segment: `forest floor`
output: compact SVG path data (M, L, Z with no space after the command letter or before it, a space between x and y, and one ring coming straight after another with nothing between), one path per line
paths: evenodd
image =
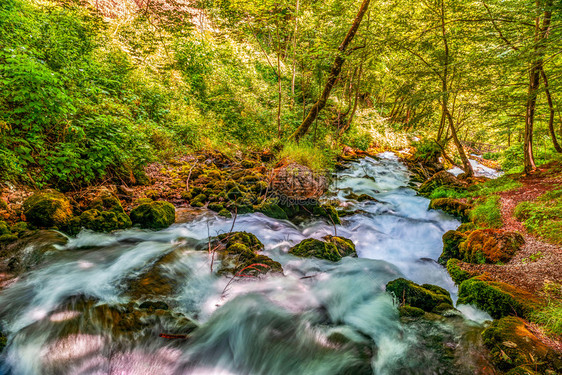
M553 282L562 283L562 246L550 243L528 232L522 223L515 218L514 213L515 207L520 203L526 201L534 201L540 196L549 191L562 188L562 175L557 168L542 168L531 174L518 179L524 185L517 189L499 193L501 205L501 212L505 230L521 232L525 240L525 244L510 261L503 265L485 264L466 264L467 270L488 273L490 277L498 281L502 281L533 293L540 293L546 283Z

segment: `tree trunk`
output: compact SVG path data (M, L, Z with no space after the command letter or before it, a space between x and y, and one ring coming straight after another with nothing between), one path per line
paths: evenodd
M558 142L555 131L554 126L555 110L553 101L551 93L549 89L549 85L547 77L543 67L541 70L541 73L545 87L545 91L547 98L550 113L548 126L554 148L558 153L562 153L562 148Z
M296 10L294 30L293 41L293 53L292 72L292 76L291 89L292 97L291 106L294 102L295 92L296 68L296 47L297 43L298 21L300 3L300 0L296 0Z
M442 117L447 119L453 140L458 151L463 164L463 169L466 177L471 177L475 174L467 157L463 147L458 137L453 119L448 107L448 78L449 72L448 70L450 62L450 54L445 25L445 1L441 0L441 25L442 37L445 49L445 58L442 79L442 92L443 96L442 103Z
M280 61L281 47L281 42L279 34L279 22L276 16L276 23L277 45L277 59L278 93L278 103L277 120L278 134L278 138L281 138L282 134L281 121L282 97L282 84L281 65Z
M297 141L305 135L317 117L319 113L325 106L331 91L341 71L341 69L345 61L345 53L349 45L353 39L361 23L362 19L368 8L370 0L364 0L351 27L344 40L339 47L324 89L320 97L310 110L304 121L302 123L291 136L289 139Z
M552 13L553 0L546 0L543 22L541 27L539 14L535 19L535 34L534 59L532 63L529 78L529 84L525 118L524 151L524 167L525 173L529 173L536 169L533 153L533 131L538 91L540 84L540 76L543 69L543 65L544 45L549 33ZM540 6L540 1L536 0L537 10Z

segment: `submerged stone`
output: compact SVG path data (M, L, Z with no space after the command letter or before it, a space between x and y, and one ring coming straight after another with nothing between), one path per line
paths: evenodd
M171 203L163 201L157 201L153 202L142 204L131 211L130 216L133 224L138 224L141 228L156 229L160 229L167 228L175 222L175 208Z
M329 260L335 262L339 261L342 257L334 243L325 242L315 239L306 239L301 242L290 249L289 252L290 254L301 257L314 257L322 259Z

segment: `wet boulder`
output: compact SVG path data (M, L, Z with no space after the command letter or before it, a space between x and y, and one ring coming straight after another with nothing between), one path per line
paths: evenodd
M50 189L35 193L24 201L23 206L24 214L27 221L37 227L44 228L49 228L54 227L61 228L66 226L72 217L73 212L70 200L61 193Z
M233 276L256 277L262 274L271 273L284 273L281 264L262 254L259 253L264 250L264 245L253 234L245 232L236 232L232 233L219 235L212 244L212 248L216 251L221 262L221 266L217 273L224 275L228 274Z
M332 205L328 204L320 204L322 205L318 205L314 206L313 211L312 211L314 215L326 218L327 219L334 225L338 224L342 224L340 219L337 211Z
M465 203L456 199L448 198L440 198L436 199L433 199L429 205L429 209L438 209L457 217L463 222L469 221L469 213L472 208L472 204Z
M445 233L442 238L443 242L443 250L441 255L438 260L439 264L445 265L449 259L462 259L461 252L459 248L460 244L466 240L467 235L460 231L450 230Z
M539 304L537 297L527 292L505 283L492 281L483 275L464 280L460 285L458 295L459 295L458 304L472 304L485 311L495 319L499 319L505 316L514 315L525 317L529 315Z
M421 309L427 312L432 312L440 314L447 310L454 309L450 295L448 291L438 286L427 284L419 285L403 278L400 278L390 282L386 286L386 291L393 294L402 305L407 305Z
M351 240L342 237L329 236L325 237L326 242L315 239L306 239L294 246L289 251L290 254L301 257L314 257L331 261L336 262L342 259L343 256L354 255L356 256L355 247Z
M163 201L156 201L142 204L131 211L130 216L132 223L138 225L142 228L153 229L160 229L167 228L175 222L175 207L170 203Z
M550 347L545 344L531 332L527 323L522 319L517 317L509 316L493 322L482 334L485 344L490 351L490 356L492 361L497 367L500 370L510 374L556 374L562 367L562 355L556 352Z

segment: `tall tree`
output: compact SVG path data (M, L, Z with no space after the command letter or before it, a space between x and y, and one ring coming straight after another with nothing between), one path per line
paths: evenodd
M363 0L359 10L351 27L343 41L339 47L338 51L331 68L327 81L319 98L310 110L304 120L291 136L290 139L297 141L307 133L311 125L313 124L319 113L325 106L330 95L332 89L337 80L343 66L348 48L358 30L364 15L367 11L371 0Z

